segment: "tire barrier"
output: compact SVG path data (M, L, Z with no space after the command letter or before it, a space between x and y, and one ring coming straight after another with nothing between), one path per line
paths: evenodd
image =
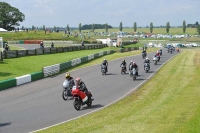
M139 48L137 47L133 48L122 48L117 51L121 53L123 52L126 52L135 50L139 50Z
M44 67L43 70L44 77L50 76L55 74L59 72L60 70L60 64L55 64L55 65Z
M94 59L94 54L90 54L92 55L88 55L88 60L90 60Z

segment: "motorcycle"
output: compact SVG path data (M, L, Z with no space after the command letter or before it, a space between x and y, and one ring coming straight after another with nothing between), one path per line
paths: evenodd
M133 68L132 70L132 74L131 72L134 82L136 80L137 74L137 69Z
M172 54L172 49L170 49L170 54Z
M157 56L155 57L154 55L153 60L155 66L158 62L158 57Z
M162 51L160 49L159 54L160 52L160 57L162 55Z
M89 90L87 95L76 86L73 86L72 90L72 94L74 98L73 105L74 107L77 111L81 109L81 105L82 106L86 104L87 104L88 108L89 107L92 105L92 101L95 99L92 99L92 95L90 91Z
M142 53L142 58L145 59L147 55L146 53Z
M105 65L101 65L101 69L102 75L106 75L106 66Z
M65 101L66 99L67 101L68 97L72 97L72 93L71 92L73 84L74 86L74 81L70 87L70 82L67 80L66 79L63 83L63 86L62 84L64 91L63 89L62 96Z
M124 65L121 65L121 73L122 75L126 73L126 70Z
M145 63L144 66L145 71L146 73L150 70L149 63Z

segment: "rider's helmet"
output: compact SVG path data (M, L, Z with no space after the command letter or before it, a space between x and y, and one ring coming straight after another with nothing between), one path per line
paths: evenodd
M131 59L131 64L133 62Z
M146 57L146 60L148 60L148 57Z
M103 60L106 61L106 59Z
M65 75L66 79L68 79L70 77L70 73L68 73Z
M125 62L125 60L124 58L122 62Z
M79 85L81 82L81 78L77 77L76 79L76 83Z
M132 62L133 65L135 65L135 62Z
M156 52L159 53L159 51Z

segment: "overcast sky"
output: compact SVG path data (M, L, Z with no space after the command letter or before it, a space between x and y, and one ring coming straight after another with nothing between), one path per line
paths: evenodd
M12 6L18 8L25 15L25 19L20 26L31 27L32 25L40 27L44 25L47 27L59 26L60 27L66 27L68 23L69 27L78 27L79 23L83 24L103 24L107 23L114 27L118 27L121 21L123 23L123 27L127 26L129 27L133 27L133 23L137 21L137 26L148 26L152 21L154 26L166 25L169 20L171 26L175 26L182 25L184 19L186 22L186 24L191 23L200 22L200 16L199 18L200 10L200 0L0 0L8 3Z

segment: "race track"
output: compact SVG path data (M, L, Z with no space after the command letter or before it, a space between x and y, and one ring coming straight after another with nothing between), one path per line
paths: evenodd
M108 70L108 75L103 76L100 71L100 66L99 64L89 67L81 69L71 72L71 76L75 77L81 77L86 84L87 88L93 93L94 99L92 107L83 106L80 111L76 111L73 106L73 100L64 101L61 96L62 92L62 83L64 79L65 74L63 74L33 82L19 86L6 90L0 92L0 133L25 133L30 132L53 125L82 115L100 108L105 106L112 102L117 100L121 97L129 92L144 81L158 69L165 62L177 53L169 54L167 50L163 48L163 54L159 63L156 65L151 64L151 69L149 73L145 73L143 69L143 61L144 61L140 55L125 58L128 65L132 59L134 61L139 65L139 76L135 82L128 74L124 75L121 75L120 70L120 64L123 59L112 60L114 61L108 61L109 65ZM153 63L152 58L155 53L148 53L148 57L150 58Z

